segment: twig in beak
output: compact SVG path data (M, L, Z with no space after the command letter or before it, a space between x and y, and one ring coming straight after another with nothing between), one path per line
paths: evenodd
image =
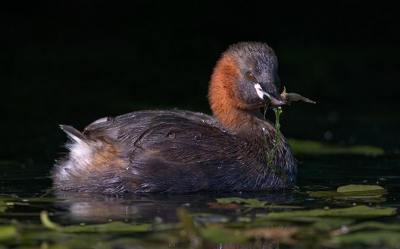
M288 93L287 94L286 89L284 86L284 89L282 93L281 94L281 98L285 101L286 101L287 106L288 104L289 106L291 102L298 101L300 100L309 103L316 104L316 102L311 100L296 93Z

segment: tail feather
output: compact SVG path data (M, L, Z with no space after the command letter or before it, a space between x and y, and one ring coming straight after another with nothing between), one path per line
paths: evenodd
M81 141L85 141L86 139L86 137L79 131L74 128L74 127L66 125L59 125L62 130L73 140L77 142Z

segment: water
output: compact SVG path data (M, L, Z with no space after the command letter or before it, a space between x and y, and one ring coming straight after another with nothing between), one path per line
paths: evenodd
M272 235L271 240L250 239L243 243L222 243L218 243L212 235L213 234L223 242L232 238L217 234L216 230L235 229L241 234L258 227L255 223L259 217L272 212L290 212L298 210L306 210L353 207L359 205L383 208L400 206L400 157L396 156L375 157L326 155L327 156L298 156L299 166L298 183L285 191L271 192L223 193L206 192L183 195L109 195L67 192L45 192L52 187L47 165L43 167L24 166L16 163L2 163L3 173L0 178L3 196L8 206L0 215L1 225L17 223L18 234L24 239L14 239L2 241L6 246L41 245L57 245L61 241L63 246L83 248L96 245L100 248L125 248L133 245L148 248L170 247L183 248L191 247L206 248L256 248L272 246L289 247L299 246L306 247L322 247L331 245L333 236L329 237L326 232L316 234L296 233L287 240L280 240ZM42 226L39 216L44 209L51 213L50 219L62 226L85 224L110 224L117 221L138 225L149 224L149 232L91 232L82 237L82 232L56 233ZM375 198L325 198L311 197L308 191L335 190L340 186L348 184L379 185L388 190L388 194ZM195 234L187 240L187 236L181 232L188 230L183 219L176 216L181 207L193 216L196 229L208 228L199 238ZM266 201L265 207L257 208L249 208L239 203L217 204L218 198L236 197ZM366 218L352 218L357 223L368 221L377 221L386 224L399 224L399 216L395 215ZM271 226L277 228L285 228L284 232L290 232L290 226L299 229L309 229L309 223L291 223L280 221ZM346 244L332 244L342 248L365 246L360 241L354 241ZM377 245L393 247L386 239L383 243ZM29 199L29 198L46 195L41 199ZM7 200L11 195L15 200ZM394 244L399 245L399 239ZM329 230L339 229L336 227Z

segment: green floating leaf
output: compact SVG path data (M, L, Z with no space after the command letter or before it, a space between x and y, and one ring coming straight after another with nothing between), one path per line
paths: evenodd
M4 241L15 238L18 236L17 228L15 226L11 225L6 225L4 226L0 226L0 241Z
M342 227L343 226L347 226L352 224L356 221L352 219L342 218L319 218L312 226L315 230L319 231L326 232L330 231L334 229L338 229Z
M144 224L134 225L128 224L121 222L112 222L104 224L90 225L74 225L63 227L55 223L50 220L47 211L42 211L40 215L41 220L43 225L51 230L55 230L64 232L69 233L101 233L108 232L121 233L144 232L148 231L151 225L149 224Z
M364 145L350 146L343 146L331 145L315 141L303 140L299 140L289 139L289 143L295 155L296 154L300 154L323 155L334 155L338 154L357 155L377 156L386 154L383 149L377 147Z
M377 191L381 191L386 193L387 191L387 190L377 185L361 185L349 184L351 185L347 185L339 187L337 190L338 193L356 192L360 192Z
M266 217L274 218L289 217L339 217L360 218L364 218L384 216L390 216L396 213L396 208L389 208L377 209L362 205L347 208L331 209L320 209L305 211L281 212L275 212L269 213Z
M62 232L73 233L107 233L127 233L146 232L148 231L151 225L149 224L140 224L136 225L124 223L125 222L121 222L117 221L119 222L112 222L104 224L90 225L75 225L64 227L62 228Z
M347 185L339 187L336 191L320 191L308 192L311 197L355 197L370 198L374 198L379 197L385 194L387 194L387 190L379 186L375 185L358 185L350 184L352 185Z
M267 201L260 201L256 199L246 199L238 197L233 197L229 198L221 198L217 199L217 202L221 204L237 203L241 204L242 203L247 204L244 206L249 207L264 207L267 203Z
M400 231L400 225L398 224L390 224L379 222L374 222L370 221L372 222L365 222L357 224L350 226L347 227L347 231L350 232L358 231L366 229L386 230L395 231Z
M199 234L199 233L194 223L194 222L193 218L189 215L189 213L186 209L182 208L178 208L177 211L177 215L181 223L183 228L189 237L198 236Z
M267 216L257 217L251 224L252 227L264 227L283 226L281 225L288 226L296 226L300 225L305 226L310 226L319 231L328 231L352 224L356 221L354 219L342 218L323 217L301 216L292 216L270 217L268 214Z
M371 246L382 246L383 244L394 248L397 248L400 242L400 232L382 231L377 231L375 232L361 232L332 237L331 239L325 242L324 244L337 246L339 244L359 244Z
M0 200L0 213L4 213L6 211L7 207L7 205L4 201Z
M343 194L339 193L336 191L309 191L306 193L308 193L310 197L327 197L342 196L346 196Z

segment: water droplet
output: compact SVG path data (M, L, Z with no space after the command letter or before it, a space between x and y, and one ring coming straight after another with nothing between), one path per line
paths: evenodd
M199 134L196 134L195 136L196 141L197 140L201 139L202 136L200 132Z
M169 132L167 136L169 137L167 138L174 139L175 139L176 135L174 132L170 132L170 134Z
M266 130L264 126L262 129L264 132Z

